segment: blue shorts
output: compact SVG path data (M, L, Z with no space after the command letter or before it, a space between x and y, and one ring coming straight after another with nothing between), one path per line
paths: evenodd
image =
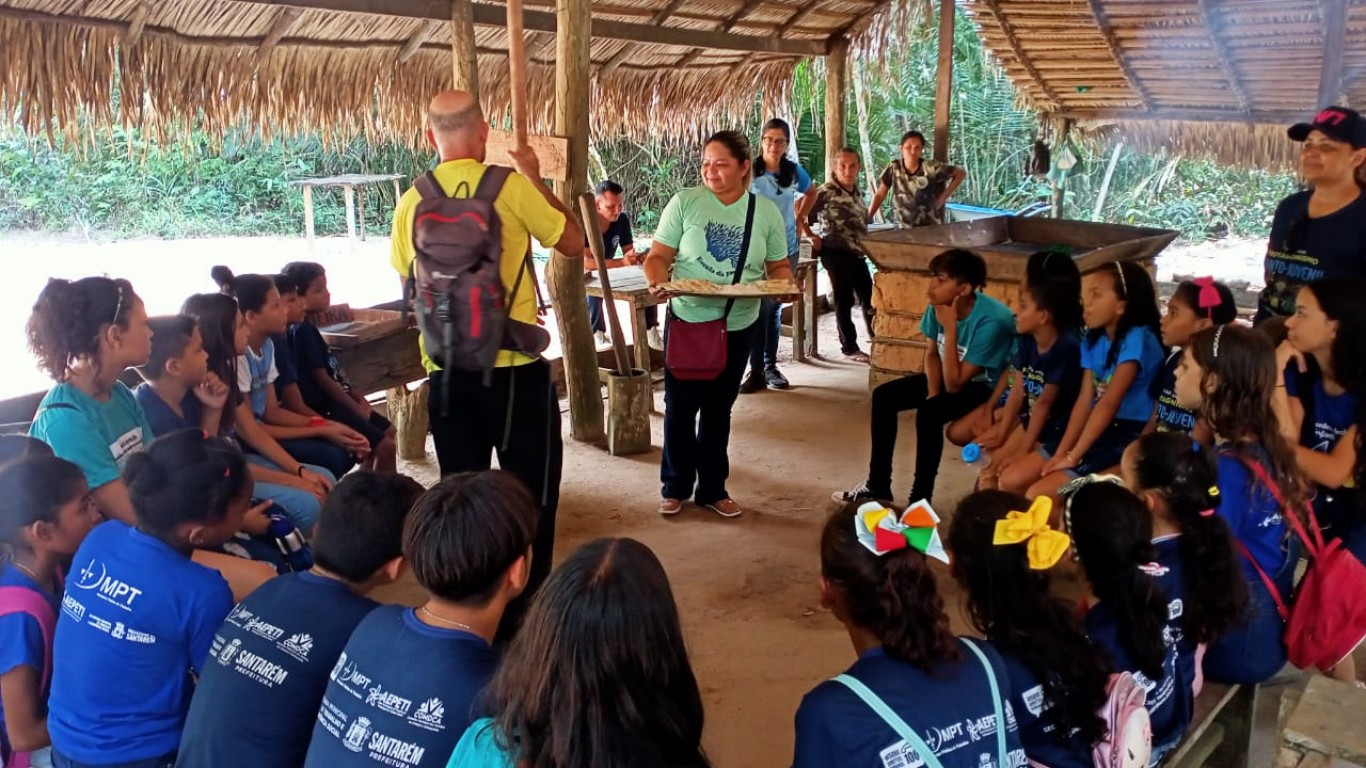
M1254 684L1262 682L1276 675L1288 660L1284 642L1285 624L1278 613L1275 600L1259 576L1253 574L1248 579L1249 597L1247 615L1243 626L1231 628L1209 645L1203 659L1203 671L1206 679L1229 684ZM1291 595L1299 548L1297 539L1290 537L1286 541L1284 561L1280 570L1271 577L1282 596Z

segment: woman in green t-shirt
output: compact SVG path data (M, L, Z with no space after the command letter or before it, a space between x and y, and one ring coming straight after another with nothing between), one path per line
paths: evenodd
M725 517L736 517L743 511L724 488L729 471L728 448L731 412L754 339L760 300L678 296L669 299L670 321L703 322L726 318L727 367L715 380L678 380L666 367L661 514L675 515L689 498ZM669 280L691 279L726 285L734 282L750 206L751 147L745 135L735 131L722 131L711 136L703 146L702 186L682 190L671 199L662 214L644 269L650 288L660 298L668 295L658 287ZM755 198L748 246L739 283L751 283L763 278L792 280L792 270L787 258L787 238L782 216L771 200ZM665 344L667 350L669 332L666 325Z

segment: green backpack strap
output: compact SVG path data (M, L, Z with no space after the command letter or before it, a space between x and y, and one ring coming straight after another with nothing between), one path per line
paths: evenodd
M995 712L998 749L998 768L1006 768L1007 764L1006 724L1003 711L1003 703L994 669L989 660L981 649L977 646L976 642L968 638L961 638L962 642L976 655L986 672L991 691Z
M860 681L846 673L831 679L845 686L852 691L877 714L900 736L917 751L927 768L944 768L934 752L919 735L879 697Z

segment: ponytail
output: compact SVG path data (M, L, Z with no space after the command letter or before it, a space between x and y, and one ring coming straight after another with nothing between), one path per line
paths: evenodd
M859 543L854 529L858 505L851 503L828 518L821 539L822 576L842 595L850 623L876 635L889 657L905 661L926 673L941 663L957 661L961 655L956 639L951 632L943 601L925 555L909 547L877 556Z
M199 430L187 429L165 435L152 443L148 448L129 457L123 474L140 528L159 538L165 539L172 535L178 526L185 523L215 524L225 519L230 504L249 495L252 483L243 454L233 443L223 438L211 437Z
M1068 501L1068 518L1076 553L1094 595L1110 607L1117 619L1119 641L1144 676L1159 681L1164 675L1162 667L1166 653L1164 633L1167 610L1166 600L1155 583L1156 552L1152 542L1152 520L1142 501L1122 486L1112 482L1093 482L1081 486Z

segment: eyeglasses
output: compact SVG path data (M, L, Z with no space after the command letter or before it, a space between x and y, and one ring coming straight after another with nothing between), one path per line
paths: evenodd
M761 143L766 145L787 146L791 143L788 139L766 137L761 139Z

